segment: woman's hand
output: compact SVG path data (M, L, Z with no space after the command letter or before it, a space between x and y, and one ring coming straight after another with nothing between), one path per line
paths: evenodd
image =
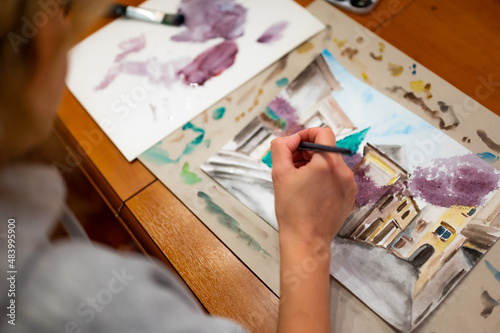
M301 141L333 146L336 144L335 136L331 130L326 128L311 128L302 131L290 137L279 138L274 140L271 145L273 168L272 174L275 191L275 202L276 214L279 225L280 237L294 241L299 241L307 243L321 241L329 244L340 229L343 223L351 211L355 198L357 188L352 171L346 166L340 154L336 153L322 152L298 151L298 147Z
M323 128L310 128L290 137L276 139L272 142L271 149L273 165L272 173L275 192L275 206L279 229L280 251L280 306L278 332L292 333L297 332L330 332L329 274L330 261L330 244L351 211L354 202L357 189L352 171L346 166L340 154L324 152L297 151L299 144L303 141L326 145L335 145L336 141L332 130Z

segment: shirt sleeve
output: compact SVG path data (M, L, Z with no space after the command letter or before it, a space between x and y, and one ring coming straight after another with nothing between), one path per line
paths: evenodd
M55 247L34 257L23 270L18 286L16 332L176 332L214 332L241 333L246 332L242 327L228 320L209 316L202 311L190 293L180 281L161 264L151 262L139 255L124 256L102 247L76 243L67 243Z

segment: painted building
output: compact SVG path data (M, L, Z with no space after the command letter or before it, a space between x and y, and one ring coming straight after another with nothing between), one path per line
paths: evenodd
M395 194L387 194L380 200L377 203L354 232L349 237L349 239L366 242L376 246L387 248L393 241L410 223L419 212L419 207L408 192L404 187Z
M488 201L488 208L478 207L454 206L449 208L426 205L421 211L400 235L394 240L389 249L399 257L409 261L420 271L420 276L415 286L415 295L417 295L427 282L448 262L455 256L461 256L468 264L468 269L472 267L494 242L500 234L500 195L497 191ZM457 271L456 275L462 274L461 270Z
M386 188L385 192L377 199L373 205L368 205L361 207L355 207L354 211L346 221L339 233L340 238L341 237L359 241L367 242L377 246L386 247L410 222L419 213L419 208L409 193L404 184L409 177L409 173L393 159L376 147L367 142L363 150L363 160L353 168L353 172L358 173L362 173L364 177L371 179L379 188Z

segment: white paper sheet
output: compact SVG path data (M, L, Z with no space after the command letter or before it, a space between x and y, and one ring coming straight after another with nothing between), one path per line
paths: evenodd
M186 42L172 41L171 37L184 31L186 27L176 27L142 22L120 18L97 32L75 47L70 53L70 66L67 83L69 89L127 159L131 161L147 149L219 100L307 39L323 29L324 25L304 9L291 0L255 0L247 1L221 1L225 5L238 4L247 9L243 35L234 39L238 49L233 65L207 81L203 85L191 86L181 78L173 80L177 72L206 50L225 41L221 37L202 42ZM144 3L141 7L175 13L181 2L152 0ZM257 42L264 32L273 25L286 22L281 37L268 43ZM107 76L123 67L127 67L127 73L121 73L103 85ZM139 46L137 50L122 54L134 43ZM148 74L137 75L139 66Z

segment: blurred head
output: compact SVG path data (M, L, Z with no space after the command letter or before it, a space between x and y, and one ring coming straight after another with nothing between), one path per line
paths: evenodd
M106 1L98 0L0 0L0 7L0 159L0 163L4 164L34 147L49 133L64 91L64 82L67 66L66 54L72 44L76 39L102 11Z

